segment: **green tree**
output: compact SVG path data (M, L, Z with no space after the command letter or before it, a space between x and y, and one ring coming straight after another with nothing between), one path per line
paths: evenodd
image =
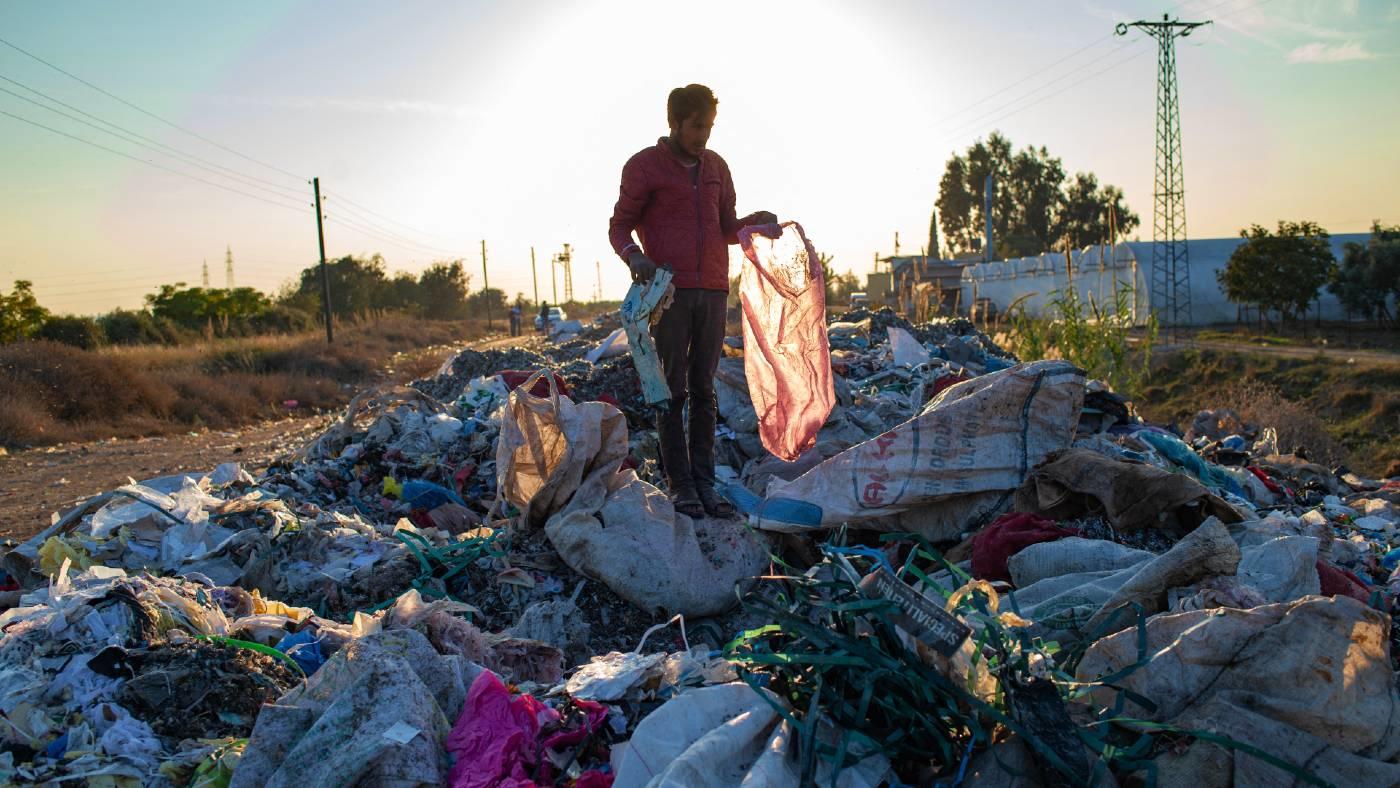
M104 333L94 318L70 315L50 316L34 336L39 339L49 340L88 350L96 349L104 343Z
M1384 226L1374 221L1371 236L1366 245L1347 243L1341 264L1334 270L1328 288L1349 311L1361 314L1365 318L1395 323L1388 307L1392 298L1400 304L1400 226Z
M368 259L346 256L327 263L327 273L330 284L332 315L341 318L366 316L375 312L395 307L382 256L377 254ZM321 314L322 283L320 265L312 265L301 272L293 303L304 308L306 304L314 304L314 312Z
M926 253L929 257L936 258L941 257L938 229L938 218L937 209L935 208L930 217L928 243L926 247Z
M97 321L102 330L106 342L115 345L132 345L161 343L167 340L153 315L145 310L133 310L117 309L98 317Z
M1100 187L1092 173L1079 173L1068 184L1061 160L1050 155L1046 147L1028 147L1014 153L1010 140L995 131L984 141L978 140L963 154L954 154L947 163L940 185L936 209L949 250L954 253L976 250L983 233L986 177L994 176L993 227L996 257L1005 258L1032 255L1062 248L1066 241L1077 247L1108 240L1108 207L1114 205L1120 236L1137 227L1140 219L1124 204L1121 190L1111 186Z
M419 286L419 279L407 272L400 271L395 274L389 284L392 294L390 299L395 308L411 311L417 311L421 298Z
M488 307L493 318L505 318L507 308L507 297L504 291L497 288L491 288L473 293L467 297L465 307L465 314L475 317L486 317ZM551 304L551 306L560 306L560 304Z
M421 273L417 284L418 300L426 317L437 319L460 319L466 316L470 277L466 274L461 260L435 263ZM494 293L500 293L500 303L505 304L505 296L503 292L493 289ZM503 314L504 309L498 309L495 314ZM497 306L493 300L492 307Z
M227 336L233 326L239 326L270 308L272 303L265 295L252 288L218 289L197 287L188 288L182 283L161 285L157 293L145 296L152 315L158 320L167 320L183 327L195 329L206 328Z
M48 311L39 305L32 291L32 282L25 280L15 280L12 291L8 294L0 293L0 342L12 342L32 336L39 330L49 315Z
M1295 222L1279 221L1276 234L1257 224L1240 232L1245 240L1232 254L1225 268L1217 272L1217 280L1226 296L1231 302L1257 305L1262 312L1276 310L1286 319L1306 313L1321 286L1328 281L1336 264L1330 245L1328 233L1315 223L1308 221Z
M941 217L943 233L952 251L973 249L973 239L979 234L974 224L976 215L980 214L980 197L969 186L966 160L955 154L947 163L941 182L935 211Z
M1121 190L1111 185L1100 186L1094 173L1077 173L1065 190L1057 221L1056 236L1062 248L1065 244L1077 249L1096 244L1107 243L1110 239L1109 209L1111 206L1117 225L1117 237L1121 238L1140 225L1140 218L1126 207Z

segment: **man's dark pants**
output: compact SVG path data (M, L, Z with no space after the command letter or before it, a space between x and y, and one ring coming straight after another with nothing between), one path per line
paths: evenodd
M672 397L668 409L658 415L657 422L662 469L673 493L693 493L699 488L713 488L715 481L714 457L717 404L714 381L725 334L727 292L719 290L677 289L674 301L652 328L658 354ZM688 401L689 441L687 446L685 415Z

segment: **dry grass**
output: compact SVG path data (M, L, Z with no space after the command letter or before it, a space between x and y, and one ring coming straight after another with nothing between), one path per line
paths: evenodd
M435 369L452 345L484 334L484 322L440 322L391 317L337 331L337 343L327 347L322 334L247 338L174 347L142 346L86 351L52 342L22 342L0 347L0 446L17 447L113 437L136 437L201 428L225 429L289 413L308 413L342 406L360 386L387 377L404 381Z
M1324 357L1304 359L1250 353L1207 350L1183 350L1155 358L1151 378L1136 404L1150 421L1188 425L1198 409L1231 407L1247 420L1277 429L1283 451L1300 446L1316 461L1347 465L1361 473L1381 475L1392 461L1400 460L1400 364L1350 364Z
M1236 412L1245 422L1263 427L1272 427L1277 431L1279 448L1283 452L1302 452L1312 461L1329 466L1341 465L1350 462L1350 451L1329 432L1327 425L1312 408L1302 402L1287 400L1276 386L1253 379L1245 379L1227 385L1221 392L1220 405Z

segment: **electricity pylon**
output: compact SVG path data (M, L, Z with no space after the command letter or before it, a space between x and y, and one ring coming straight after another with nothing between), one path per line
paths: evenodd
M1191 323L1191 305L1189 259L1187 241L1178 89L1174 41L1211 22L1184 22L1169 19L1165 14L1160 22L1139 21L1117 24L1117 35L1125 35L1130 28L1138 28L1154 38L1159 46L1157 93L1156 159L1154 201L1153 249L1150 290L1151 306L1168 338Z

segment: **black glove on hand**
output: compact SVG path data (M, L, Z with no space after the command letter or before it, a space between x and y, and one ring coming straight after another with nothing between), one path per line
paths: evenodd
M651 281L657 270L657 264L639 250L629 256L628 264L632 274L633 282L644 283Z

